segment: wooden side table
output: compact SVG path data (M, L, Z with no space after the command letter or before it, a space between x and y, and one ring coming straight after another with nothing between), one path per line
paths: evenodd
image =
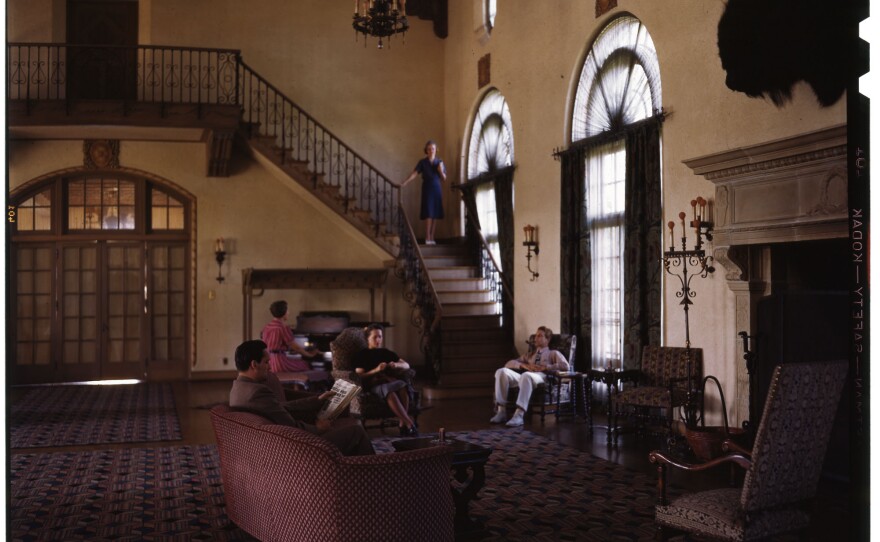
M483 532L484 528L481 523L471 518L469 512L469 503L485 485L485 465L493 451L493 448L447 437L444 444L437 443L437 435L391 441L395 451L407 451L443 445L449 447L453 453L451 462L453 477L462 486L458 487L451 485L451 489L455 506L455 522L456 539L461 536L478 537Z
M586 411L588 416L588 422L592 430L593 425L592 420L592 383L595 382L605 383L607 390L607 444L611 446L613 429L612 418L612 394L619 386L620 382L631 381L637 378L639 370L591 369L585 373L586 377L584 382Z

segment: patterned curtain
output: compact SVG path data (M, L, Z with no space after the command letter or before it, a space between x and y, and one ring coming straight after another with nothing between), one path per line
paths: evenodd
M464 183L454 186L461 191L462 198L465 208L466 217L465 224L465 237L472 260L479 261L480 255L480 247L476 237L474 227L480 228L480 224L476 201L476 193L477 183Z
M494 175L494 184L496 204L496 210L498 225L498 236L503 274L512 288L514 281L514 266L513 262L514 244L513 201L513 168L505 168Z
M642 345L660 345L661 307L661 283L662 229L660 147L660 122L656 120L640 124L626 133L626 204L625 215L624 316L623 362L625 367L631 368L639 366Z
M585 171L586 147L581 146L564 151L559 155L562 163L561 193L561 252L560 273L561 295L561 332L578 336L577 359L573 361L575 370L583 370L589 368L592 348L591 339L591 252L589 231L586 226Z

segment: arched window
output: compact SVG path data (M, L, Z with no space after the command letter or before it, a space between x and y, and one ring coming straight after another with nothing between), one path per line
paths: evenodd
M511 118L508 106L503 96L497 89L491 89L483 98L475 115L469 140L468 155L468 181L473 184L475 203L480 227L493 255L500 266L504 268L499 239L499 211L498 198L500 194L506 201L509 186L509 202L501 202L502 207L510 206L512 213L512 167L514 154ZM499 182L509 185L500 188L502 195L499 191Z
M641 345L659 342L660 274L658 261L660 248L660 176L659 131L662 101L658 59L650 33L636 17L624 15L613 20L600 32L586 55L576 91L571 120L571 148L563 153L563 227L563 324L589 339L592 368L630 366L637 362Z

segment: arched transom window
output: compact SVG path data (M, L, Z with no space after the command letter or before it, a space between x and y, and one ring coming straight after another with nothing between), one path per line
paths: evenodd
M574 105L572 127L572 141L577 141L606 132L617 131L628 125L651 116L662 108L661 89L658 59L654 44L647 30L639 20L630 16L623 16L612 21L601 32L587 55L581 72Z

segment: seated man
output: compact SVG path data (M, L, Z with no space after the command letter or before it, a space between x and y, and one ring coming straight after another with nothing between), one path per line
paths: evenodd
M328 420L317 420L315 425L305 423L294 418L292 414L301 411L307 401L313 401L312 407L316 413L325 400L331 396L333 392L326 392L315 399L310 398L288 402L282 402L268 379L269 367L269 356L264 341L254 340L242 343L235 351L235 362L238 374L230 392L230 407L248 411L263 416L277 424L295 427L323 437L338 447L344 455L371 455L375 453L369 438L362 426L358 423L332 422Z
M557 351L548 349L548 345L552 337L552 330L542 325L536 331L534 340L535 350L531 355L525 354L517 359L508 361L503 368L498 369L495 374L495 392L496 414L490 419L490 423L502 423L507 422L507 426L523 426L523 417L528 408L530 398L535 388L540 384L546 383L546 376L543 371L565 371L569 370L569 364L563 355ZM517 409L508 422L506 411L508 392L510 387L519 388L518 396L516 401Z

